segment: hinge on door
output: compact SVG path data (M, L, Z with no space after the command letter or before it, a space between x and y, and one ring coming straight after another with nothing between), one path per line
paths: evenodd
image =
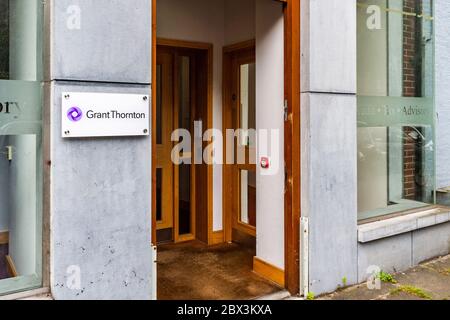
M288 105L288 100L286 100L288 99L284 100L284 121L288 121L288 114L289 110Z
M289 192L291 188L290 181L289 177L286 162L284 165L284 191L285 193Z
M7 160L11 162L13 159L13 147L11 146L6 146L6 150Z

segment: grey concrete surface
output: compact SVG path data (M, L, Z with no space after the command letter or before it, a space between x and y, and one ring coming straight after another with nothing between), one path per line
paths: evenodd
M393 275L396 283L381 283L381 289L370 290L365 283L360 285L343 289L329 295L318 297L318 300L430 300L450 300L450 256L444 256L408 270L403 273L398 273Z
M358 282L363 282L371 275L368 273L370 266L377 266L386 272L392 273L398 271L403 271L413 266L412 261L412 243L411 234L407 233L393 237L383 239L364 244L358 243Z
M350 95L303 93L302 98L303 113L302 122L302 183L302 215L309 218L309 281L310 291L323 293L335 290L345 277L350 285L357 283L357 209L356 192L357 188L356 175L356 96Z
M301 23L302 76L301 78L302 92L347 93L356 94L356 1L328 0L301 0L301 7L302 12Z
M450 253L450 222L440 224L403 233L399 235L385 238L365 243L359 242L358 247L358 282L364 281L368 278L367 269L371 266L378 266L387 272L399 272L415 266L423 262L437 257L446 255Z
M449 221L449 209L445 208L441 208L437 209L432 209L418 212L378 221L376 221L358 226L358 241L361 243L365 243L384 238L386 238L426 228L445 223Z
M307 0L301 2L301 66L302 134L301 139L302 159L302 216L309 219L309 290L318 293L330 292L336 289L345 277L350 285L357 283L357 209L356 122L356 2L335 0Z
M54 299L151 299L153 268L151 241L151 137L133 137L86 139L61 139L61 95L62 91L149 94L151 74L151 0L123 0L52 0L46 2L46 29L47 41L51 49L46 60L45 74L46 88L45 123L50 126L45 148L50 150L45 160L50 172L49 186L51 198L49 207L50 215L50 286Z
M450 186L450 167L448 164L450 160L450 139L448 138L450 134L450 127L448 124L450 121L450 90L447 89L450 87L450 67L448 63L450 59L450 37L448 36L450 27L450 2L443 0L434 1L435 5L435 36L436 40L435 51L435 58L437 67L435 71L436 73L436 102L435 100L437 113L436 144L437 148L436 153L437 188L442 188Z
M93 92L136 93L148 94L149 86L131 86L107 84L54 82L52 86L53 103L51 129L52 133L51 164L52 171L51 194L51 287L53 295L56 299L150 299L152 291L151 282L152 267L151 248L151 210L150 206L151 186L151 137L110 138L94 139L61 139L61 112L62 92ZM79 267L81 279L81 288L70 289L71 266Z
M446 223L435 226L428 228L422 229L417 231L412 234L412 257L413 265L416 265L431 258L442 255L450 254L450 223Z
M59 80L72 80L134 83L149 84L151 79L149 66L151 59L151 0L94 0L56 0L51 2L52 8L52 66L51 78Z

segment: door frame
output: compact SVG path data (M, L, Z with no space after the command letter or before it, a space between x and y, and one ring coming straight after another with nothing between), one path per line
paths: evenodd
M179 49L189 49L206 51L207 61L207 113L208 113L205 130L212 129L213 125L213 116L212 112L213 108L213 45L208 43L160 38L156 38L156 0L153 0L152 27L152 70L156 70L157 47L160 46ZM156 72L152 72L152 214L152 244L157 246L156 231L157 228L156 213L156 151L156 120L156 97L157 93L156 78ZM213 218L213 165L207 165L207 184L206 188L207 200L207 243L210 244L213 240L212 222ZM177 215L175 213L174 222L174 238L175 242L180 242L192 240L196 238L195 233L193 239L191 235L185 236L178 236ZM174 179L177 184L177 173L175 169ZM178 207L175 203L174 210ZM176 196L173 201L176 202Z
M292 294L298 294L300 290L300 244L301 190L301 112L301 105L300 98L301 86L300 23L300 0L279 0L283 2L284 20L284 36L285 42L284 46L285 58L285 97L288 117L284 129L285 164L285 196L284 203L285 237L285 287ZM208 243L218 242L212 230L212 209L213 205L212 190L213 167L208 165ZM212 60L213 58L211 44L209 48L208 97L208 120L208 128L212 128L213 124L212 117L212 78L213 69ZM156 0L152 0L152 71L156 69L156 56L157 36L156 31L157 25ZM153 164L156 163L156 154L152 151L152 213L156 213L156 170ZM152 132L156 126L156 120L154 116L156 112L156 72L152 72ZM152 242L156 246L156 214L152 214ZM152 150L155 150L156 138L153 133L152 138ZM179 42L186 45L193 44L188 42Z
M300 22L301 11L300 0L284 0L284 35L285 43L284 47L285 63L285 95L287 118L284 128L285 172L285 199L284 203L285 219L285 282L286 288L291 294L295 295L300 293L300 228L301 206L301 100L300 96L301 90L301 20Z

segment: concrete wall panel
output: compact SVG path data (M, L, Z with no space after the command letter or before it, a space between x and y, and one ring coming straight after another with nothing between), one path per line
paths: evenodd
M440 225L420 230L414 232L412 236L412 256L413 264L416 265L433 258L446 255L450 253L450 223L446 223Z
M148 94L150 89L148 86L56 82L52 85L53 103L51 110L51 177L51 288L55 299L150 299L152 294L151 277L152 273L151 240L151 142L149 137L112 138L90 139L61 139L61 93L65 91L86 92L106 92ZM81 288L70 288L71 276L78 267L80 272Z
M151 0L53 0L52 5L52 40L51 79L135 83L150 84L151 38Z
M436 109L438 116L436 132L437 137L436 146L437 157L436 161L437 169L437 180L438 188L450 187L450 167L448 164L450 161L450 125L450 92L450 65L450 39L449 35L450 25L450 2L443 0L434 1L435 7L435 34L436 44L435 48L436 78Z
M356 1L328 0L302 0L302 71L302 92L310 91L315 92L356 93Z
M401 235L372 242L365 244L358 244L358 282L366 281L370 275L367 271L370 266L378 266L382 271L390 273L400 272L412 267L411 252L412 245L411 238L411 233L407 233Z
M391 273L400 272L404 271L423 262L437 257L446 255L450 253L450 223L445 223L411 232L407 232L403 234L366 243L358 243L358 281L363 283L368 277L367 268L371 266L377 266L383 271Z
M316 294L333 291L342 283L342 278L346 278L349 285L357 282L357 236L356 165L356 97L352 95L343 95L310 93L302 95L303 121L302 148L303 152L302 167L303 184L302 193L302 215L309 218L310 230L309 246L310 290Z

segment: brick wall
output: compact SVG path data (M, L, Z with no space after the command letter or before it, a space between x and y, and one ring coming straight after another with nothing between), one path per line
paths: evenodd
M417 62L416 56L421 48L417 44L416 36L421 34L417 24L417 18L414 16L403 15L403 97L417 97L420 93L418 90L420 80L417 76L420 67ZM416 175L417 173L416 164L418 160L417 141L414 129L404 127L404 184L404 198L414 200L419 188L416 182ZM404 12L409 13L415 13L417 0L404 0Z

